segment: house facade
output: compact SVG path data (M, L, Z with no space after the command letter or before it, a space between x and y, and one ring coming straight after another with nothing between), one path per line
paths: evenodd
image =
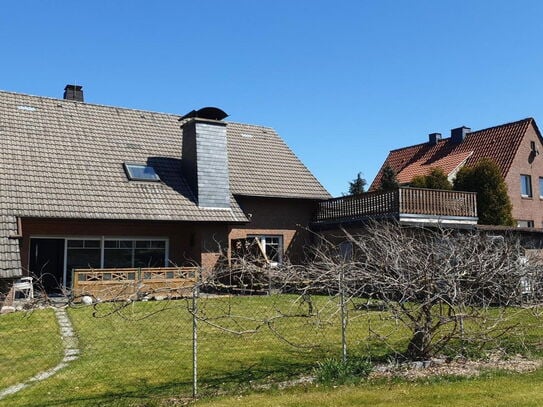
M3 147L0 151L0 165L3 175L0 180L0 278L13 278L29 274L41 278L45 288L70 287L72 269L84 268L163 267L173 265L199 265L211 269L221 256L229 256L231 239L253 237L258 238L271 261L280 262L286 255L294 261L301 256L307 236L304 227L311 223L318 201L329 198L328 193L272 128L227 122L223 111L216 108L204 108L181 116L85 103L81 86L67 85L63 100L0 91L0 135Z
M469 127L462 127L451 130L451 136L443 139L440 133L430 133L427 142L391 151L382 166L369 190L377 190L380 184L384 168L389 165L395 172L400 184L408 184L415 176L428 174L432 168L441 168L452 181L460 168L474 164L483 158L489 158L495 161L499 167L507 185L509 197L513 206L512 213L519 227L543 228L543 156L539 154L543 149L543 140L534 118L527 118L522 120L472 132Z

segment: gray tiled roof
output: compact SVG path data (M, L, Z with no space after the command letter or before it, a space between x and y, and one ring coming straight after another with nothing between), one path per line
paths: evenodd
M15 216L8 216L0 214L0 277L6 278L19 276L21 266L18 240L9 238L9 236L14 236L17 232L17 222Z
M223 210L199 208L181 170L182 135L177 115L127 109L5 92L0 92L0 252L0 273L19 265L17 240L6 239L6 232L12 233L16 216L67 218L244 222L248 220L232 195L231 209ZM227 129L231 194L279 197L325 199L330 196L272 129L228 122ZM147 163L153 166L161 179L161 183L152 183L127 181L122 162Z
M228 148L231 191L235 194L253 196L320 199L329 199L330 195L277 134L273 129L264 127L239 124L229 124L227 128L228 136Z

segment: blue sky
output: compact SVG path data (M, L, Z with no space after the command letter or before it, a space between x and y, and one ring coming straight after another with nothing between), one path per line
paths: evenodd
M370 183L390 150L426 141L428 133L439 132L448 137L450 129L463 125L478 129L533 116L543 124L543 1L466 1L308 0L104 1L5 0L0 9L0 89L60 98L65 84L74 82L83 85L87 102L180 114L205 106L218 106L230 114L229 120L271 126L279 132L294 151L333 195L340 195L360 170Z

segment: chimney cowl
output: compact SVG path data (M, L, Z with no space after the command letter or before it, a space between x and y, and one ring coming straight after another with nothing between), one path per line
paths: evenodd
M69 84L65 86L63 98L66 100L70 100L83 102L84 100L82 86L78 85Z
M462 127L456 128L451 130L451 141L454 143L460 143L465 139L466 135L470 133L471 132L471 128L464 126L460 126Z
M430 133L429 136L429 144L432 145L436 145L441 139L442 141L442 134L440 133Z
M229 115L221 109L214 107L205 107L198 110L194 110L182 116L178 121L181 121L192 118L198 118L210 120L221 121Z

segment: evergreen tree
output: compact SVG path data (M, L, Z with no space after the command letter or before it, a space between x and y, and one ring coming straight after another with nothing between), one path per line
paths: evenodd
M388 165L383 169L383 173L382 175L379 189L385 191L397 189L399 186L395 171Z
M447 174L440 168L433 168L428 175L422 176L418 176L413 179L410 184L413 187L433 189L452 190L452 185L448 179Z
M454 189L460 191L471 191L477 193L477 206L479 221L480 224L514 226L514 221L512 215L512 206L507 191L507 187L504 179L496 163L489 159L482 159L477 164L472 167L463 167L457 174L454 184Z
M363 177L362 179L362 175L359 171L356 178L351 182L349 182L349 194L352 195L358 195L364 193L367 182Z

